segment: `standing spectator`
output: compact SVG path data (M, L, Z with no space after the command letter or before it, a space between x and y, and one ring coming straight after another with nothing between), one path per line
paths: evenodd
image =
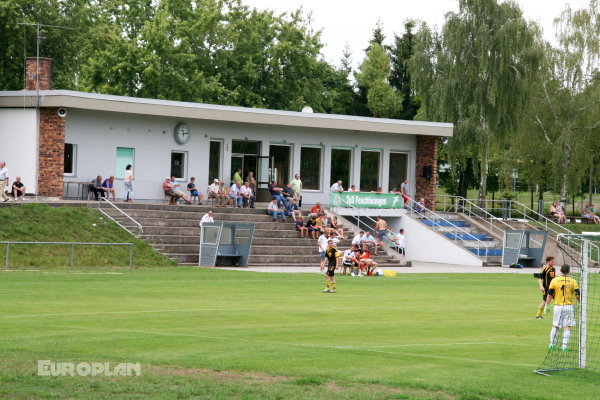
M233 207L242 207L243 201L243 197L240 193L240 190L237 184L237 183L234 182L230 187L229 196L233 201Z
M402 264L405 264L405 240L404 229L400 229L398 234L396 235L396 239L395 243L397 250L400 255L400 260Z
M198 198L198 204L202 206L203 195L197 190L195 182L196 178L191 176L190 181L187 185L187 189L190 193L190 198L191 200L194 196Z
M254 177L254 173L253 171L249 171L246 180L249 184L249 186L253 193L256 194L257 188L257 182L255 178Z
M105 198L106 196L106 190L107 189L102 186L103 181L102 176L98 175L96 179L92 181L90 185L89 184L89 189L93 194L94 192L95 200L100 200L100 198Z
M209 198L213 198L215 199L216 207L224 207L224 203L226 202L225 196L221 194L220 189L219 180L215 178L212 183L208 188L208 196Z
M212 223L214 222L213 215L213 211L211 210L209 210L202 218L200 221L200 226L205 223Z
M326 251L328 244L329 239L327 235L323 233L319 236L317 246L318 244L319 253L321 258L320 271L323 272L325 267L326 261Z
M409 188L408 179L405 179L401 185L400 188L400 192L404 201L404 206L406 207L409 201Z
M301 193L303 185L300 176L300 174L295 174L295 178L291 181L291 185L297 198L299 207L303 206L302 205L302 198Z
M21 177L17 176L15 181L12 185L12 193L14 197L14 202L15 200L16 202L19 197L23 202L25 200L24 197L26 194L26 189L25 185L21 182Z
M343 182L340 180L339 180L330 187L330 191L333 192L343 193L344 191L343 186Z
M4 198L4 202L9 201L9 197L5 194L5 189L9 182L8 171L6 167L6 163L2 160L0 163L0 198Z
M114 176L110 176L110 177L104 180L102 184L102 185L106 190L107 196L106 194L107 199L110 198L110 194L112 194L113 200L114 201L116 201L115 197L116 191L115 193L114 182Z
M276 199L274 199L269 203L267 211L268 215L272 215L275 222L277 221L277 217L280 216L283 223L284 221L285 223L285 209L279 208Z
M387 223L381 216L377 216L377 221L375 226L375 230L377 234L377 241L381 252L383 249L383 245L384 245L383 241L387 233L388 227Z
M124 198L125 203L126 202L130 202L132 201L133 191L133 180L132 165L128 164L125 171L124 176L125 200Z
M243 182L241 175L242 174L242 170L238 168L235 172L233 176L233 181L237 186L238 188L242 186Z
M244 183L240 189L240 195L242 196L243 202L243 206L246 207L254 208L255 198L255 197L248 181Z

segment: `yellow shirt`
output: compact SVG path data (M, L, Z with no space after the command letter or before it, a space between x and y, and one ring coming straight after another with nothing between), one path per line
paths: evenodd
M577 282L573 279L569 277L564 276L560 276L552 280L550 284L549 291L554 291L553 294L555 305L574 305L574 299L579 288Z

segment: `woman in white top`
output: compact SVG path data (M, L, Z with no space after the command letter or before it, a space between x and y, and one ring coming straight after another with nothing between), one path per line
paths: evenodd
M133 189L133 178L132 167L129 163L126 167L126 168L124 176L125 198L124 202L130 202L132 201Z

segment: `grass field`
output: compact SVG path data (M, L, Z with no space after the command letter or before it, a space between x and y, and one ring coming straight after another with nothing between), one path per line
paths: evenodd
M322 294L323 278L315 274L273 274L185 268L113 270L108 269L34 272L0 272L0 397L15 399L57 398L178 399L469 399L598 399L598 372L580 372L562 376L544 377L533 373L546 354L550 321L532 318L540 298L534 279L528 275L458 274L403 274L395 278L366 278L338 277L338 294ZM37 360L64 362L119 362L142 363L142 375L129 377L38 377Z

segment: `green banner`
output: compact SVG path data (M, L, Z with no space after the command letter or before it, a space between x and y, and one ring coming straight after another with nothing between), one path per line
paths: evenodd
M403 208L403 200L400 194L377 193L359 192L345 192L341 193L335 192L330 192L330 206L335 207L343 207L350 208L350 207L363 208L399 209Z

